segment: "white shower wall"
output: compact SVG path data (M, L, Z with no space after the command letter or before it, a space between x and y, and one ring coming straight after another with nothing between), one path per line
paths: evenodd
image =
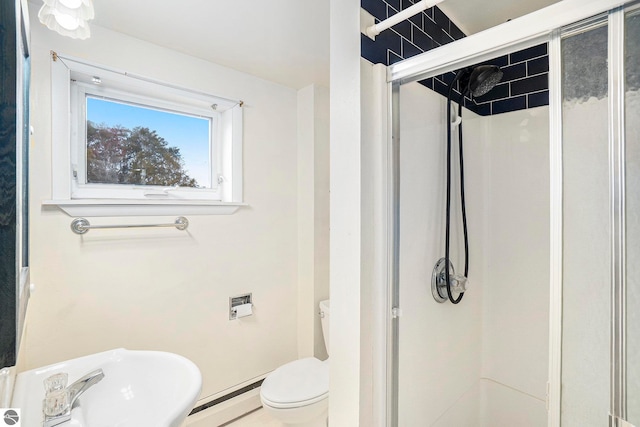
M437 304L431 296L431 272L436 261L444 255L445 133L446 102L443 97L415 82L401 87L400 103L401 131L400 298L399 424L408 427L424 419L427 426L448 427L515 425L532 427L546 425L545 399L548 361L549 249L549 202L548 109L544 107L485 117L464 110L465 156L465 177L470 245L469 289L460 305ZM452 258L458 271L463 268L457 173L453 172Z
M400 180L400 306L403 312L399 322L399 426L413 426L417 420L425 420L425 425L431 426L462 396L477 385L481 369L482 323L481 325L482 295L477 283L464 302L454 309L448 304L437 304L431 296L430 283L433 266L444 253L443 237L445 184L443 167L446 152L444 142L446 105L442 97L417 84L402 86L400 96L401 135ZM458 425L469 425L478 416L467 407L456 409L457 416L463 418ZM475 198L469 201L470 210L476 208ZM472 245L472 260L477 253L476 245ZM477 193L470 184L469 195Z

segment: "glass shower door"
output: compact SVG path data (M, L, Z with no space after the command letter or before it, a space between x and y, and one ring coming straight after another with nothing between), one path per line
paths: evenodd
M561 43L562 55L562 105L563 227L562 364L561 427L599 427L608 425L610 375L611 267L610 173L609 166L608 27L604 19L564 36Z
M608 16L566 31L561 41L562 77L563 252L562 305L562 360L561 427L640 426L640 264L640 7L612 11Z
M624 46L625 50L625 126L626 152L625 161L626 175L626 247L627 251L626 286L626 320L627 324L626 343L626 358L627 420L636 426L640 426L640 267L640 105L640 8L626 13L625 18Z

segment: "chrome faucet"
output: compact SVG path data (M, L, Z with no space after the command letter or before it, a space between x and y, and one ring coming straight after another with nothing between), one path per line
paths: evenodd
M43 427L53 427L71 420L71 410L76 407L80 396L91 387L101 381L105 376L102 369L97 369L84 376L65 388L51 391L47 391L43 405L43 412L44 416Z

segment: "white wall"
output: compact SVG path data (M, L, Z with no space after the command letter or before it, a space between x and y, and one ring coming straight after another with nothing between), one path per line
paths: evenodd
M360 2L355 0L330 0L330 7L330 128L331 198L330 265L331 323L330 327L331 345L330 373L329 422L332 426L358 426L360 406L360 338L362 325L360 316L361 302L361 180L360 39L359 30Z
M469 191L477 191L484 200L483 211L474 213L482 218L483 224L474 239L481 240L480 260L483 264L482 361L482 377L490 380L483 385L487 400L484 410L484 425L516 425L524 427L546 426L546 384L548 376L549 282L549 115L547 106L481 118L487 125L487 134L481 138L465 131L467 144L478 145L484 157L480 162L469 159L483 176L483 188L474 187Z
M32 280L38 287L30 303L25 349L26 369L117 347L171 351L186 356L197 364L204 376L202 398L215 396L261 376L280 365L298 357L298 267L299 238L297 204L299 193L297 162L297 91L95 26L90 39L81 42L60 37L33 20L32 27L32 124L35 129L31 150L31 227L30 232ZM224 97L244 100L244 196L249 206L230 216L189 216L190 228L185 234L172 229L145 230L95 230L82 237L69 231L70 217L55 209L41 207L41 200L51 199L51 147L50 50ZM228 321L228 297L252 291L255 307L254 316L236 321ZM164 217L94 218L95 224L168 221ZM326 226L326 216L315 222L314 231ZM326 261L321 258L316 263L326 270ZM312 194L316 186L306 189Z
M444 255L444 226L446 139L446 100L417 82L401 87L400 103L401 130L400 307L400 426L413 426L416 419L425 420L425 425L449 426L474 425L507 425L540 426L546 424L545 395L547 376L549 222L548 109L541 108L483 117L464 110L465 158L465 177L470 248L469 288L460 304L437 304L430 293L431 274L436 261ZM457 156L454 156L452 195L452 257L457 271L462 272L463 266ZM506 400L513 411L504 410Z
M466 179L470 184L467 191L471 249L470 288L461 303L454 307L450 303L438 304L431 294L431 275L436 262L444 255L444 222L446 138L446 99L417 83L401 86L400 95L400 303L402 315L399 321L399 426L404 427L414 426L416 420L425 420L423 425L431 426L466 392L473 388L479 380L481 367L482 323L482 288L478 277L480 262L478 246L481 241L477 234L478 224L470 218L479 210L477 187L482 186L482 176ZM481 155L477 145L467 144L466 162ZM459 233L453 233L452 248L459 249ZM452 198L457 201L458 187L453 184ZM458 250L452 250L452 259L461 260ZM454 214L451 224L459 224L459 214ZM469 126L474 124L467 118L474 115L465 111ZM452 212L459 212L457 202L452 206ZM456 406L455 411L461 412L468 409ZM472 176L474 171L469 164L468 174ZM455 262L456 268L461 269L462 262ZM475 414L465 415L473 420Z
M299 357L315 356L323 360L327 358L319 314L319 301L329 298L329 110L329 90L323 86L312 85L298 91L297 98L298 148L298 280L299 287L298 298L298 351Z
M360 425L374 427L387 425L387 407L391 385L387 383L387 332L391 325L390 312L388 308L391 244L390 237L389 203L391 186L389 168L391 159L387 136L389 128L387 120L381 119L388 115L389 95L386 80L386 66L379 64L372 66L368 61L361 59L361 135L363 147L361 151L362 169L362 184L361 205L362 213L361 272L362 277L360 318L362 326L360 340L361 355L360 362Z

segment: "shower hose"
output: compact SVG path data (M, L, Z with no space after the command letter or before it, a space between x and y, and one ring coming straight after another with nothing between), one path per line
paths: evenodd
M455 79L449 91L449 95L447 99L447 157L446 180L446 216L445 239L445 280L448 299L454 304L458 304L464 296L464 292L460 293L457 298L453 297L451 289L451 281L449 272L450 260L450 234L451 200L451 161L452 153L451 94ZM464 270L464 276L468 278L469 252L466 211L464 181L463 139L462 126L462 121L458 125L460 184L461 208L464 242L465 257ZM462 103L465 94L462 94L458 107L458 116L462 118Z

